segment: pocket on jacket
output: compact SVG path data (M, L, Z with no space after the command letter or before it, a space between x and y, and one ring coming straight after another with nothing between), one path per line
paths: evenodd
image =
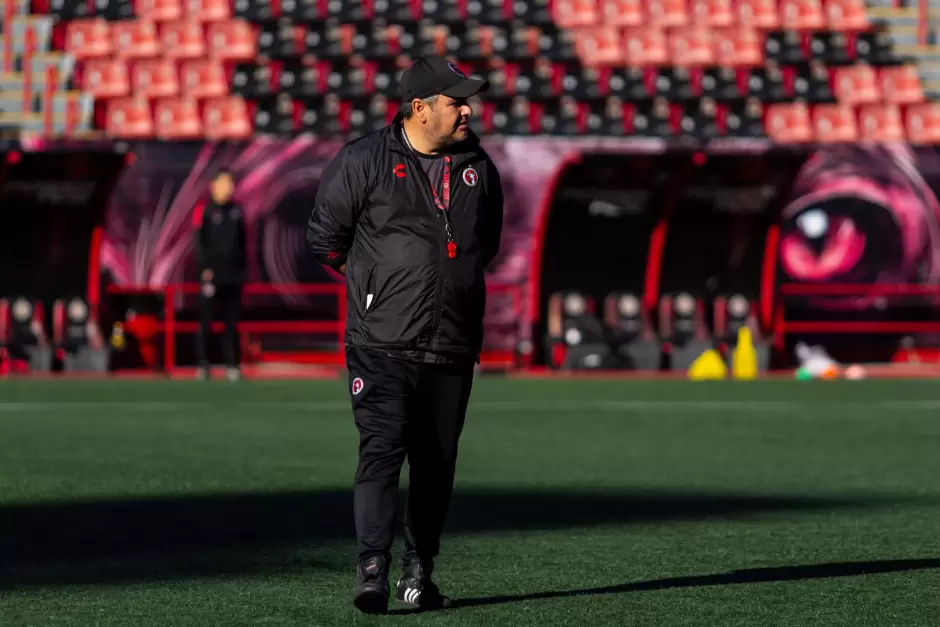
M363 319L370 308L374 305L374 297L376 264L371 263L356 269L351 273L350 278L352 283L350 292L355 301L353 310L359 313L359 318Z
M377 299L377 273L378 271L377 264L373 264L369 267L364 284L365 286L362 304L363 308L363 317L366 317L371 310L375 307Z

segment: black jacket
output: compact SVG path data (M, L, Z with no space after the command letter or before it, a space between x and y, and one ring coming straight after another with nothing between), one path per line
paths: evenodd
M503 213L503 197L499 173L473 134L451 156L451 197L448 214L457 251L455 259L448 256L445 220L434 202L430 182L419 161L402 140L400 123L396 122L386 128L345 145L323 173L307 231L307 243L319 261L336 269L346 263L347 306L346 345L422 354L478 358L482 346L485 297L484 269L498 253Z
M200 276L205 269L213 270L213 285L239 285L245 281L247 265L247 239L244 215L240 207L232 202L220 206L210 199L203 207L196 239L197 259Z

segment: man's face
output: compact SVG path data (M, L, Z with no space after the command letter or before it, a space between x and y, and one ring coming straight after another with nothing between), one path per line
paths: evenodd
M211 185L211 193L214 201L221 204L229 201L232 195L234 189L234 185L231 176L225 174L214 179Z
M473 112L466 99L455 99L441 94L433 105L425 107L427 117L426 128L430 136L436 139L439 146L448 146L465 140L469 133L469 119Z

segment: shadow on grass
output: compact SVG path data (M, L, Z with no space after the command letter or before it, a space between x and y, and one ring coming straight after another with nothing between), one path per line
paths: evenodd
M716 574L680 577L635 582L603 587L513 595L460 599L454 600L453 608L496 605L526 601L602 595L698 587L823 579L931 569L940 569L940 558L849 562L744 569ZM414 613L418 610L395 610L396 614Z
M0 588L67 584L114 583L277 572L301 572L323 569L352 571L354 531L350 491L313 491L286 493L251 493L211 496L183 496L159 499L13 505L0 507ZM708 518L742 518L788 513L885 506L898 503L866 498L848 499L645 491L628 492L514 491L460 490L455 495L446 533L483 533L505 531L544 530Z

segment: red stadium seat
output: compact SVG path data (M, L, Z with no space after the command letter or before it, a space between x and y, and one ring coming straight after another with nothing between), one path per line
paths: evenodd
M210 141L228 139L242 139L249 138L253 131L245 101L239 97L228 97L208 100L204 103L203 117L203 125L206 139Z
M170 61L162 59L149 59L135 62L132 72L132 82L135 95L151 98L164 98L178 96L180 89L176 65Z
M161 23L159 27L159 33L164 56L173 59L200 59L207 56L205 37L202 24L192 20L176 21Z
M781 26L788 30L801 31L820 30L826 28L826 20L819 0L781 0L779 10Z
M109 136L124 139L148 139L153 137L154 128L152 120L150 103L146 99L137 97L122 98L109 101L106 116L106 132Z
M817 141L822 142L855 142L859 140L859 134L855 109L847 104L821 104L814 107L812 113L813 126Z
M729 26L735 23L736 19L732 0L691 0L690 5L690 9L691 17L694 23L714 27L724 27Z
M704 27L685 27L671 30L668 37L668 50L673 64L681 66L704 66L711 65L715 62L714 51L714 46L711 29Z
M82 60L87 58L108 56L114 51L108 22L102 19L96 19L75 20L67 23L65 50L77 60Z
M122 58L147 58L160 56L161 51L154 22L143 20L128 20L111 22L111 32L114 49L117 55Z
M666 27L683 26L689 23L689 16L687 12L686 0L646 0L647 17L649 22L659 27Z
M600 0L600 18L602 24L612 26L638 26L643 24L645 20L643 8L644 0Z
M227 22L216 22L209 25L206 38L210 56L217 59L232 61L249 61L254 60L257 54L257 48L255 34L251 24L243 20L234 20Z
M776 0L737 0L735 5L738 23L745 26L763 29L775 29L780 26L780 22L777 7Z
M905 124L908 140L916 144L935 144L940 143L940 103L933 102L913 104L908 106L905 115Z
M858 65L835 69L834 88L834 94L839 101L848 104L862 104L880 102L881 95L878 83L878 77L875 69L868 65Z
M713 33L716 59L724 66L736 67L761 65L763 61L763 37L757 29L743 27L714 29Z
M661 29L650 27L627 29L625 36L625 60L628 66L654 66L669 65L669 52L665 33Z
M203 130L197 102L190 99L178 99L172 98L159 100L155 104L154 118L155 134L158 139L169 140L203 138Z
M226 73L222 63L212 60L202 59L200 60L190 60L183 62L180 72L182 92L184 96L197 99L212 98L225 96L229 93Z
M592 26L598 23L599 19L597 3L596 0L555 0L552 6L554 20L556 24L562 28L574 28L586 26Z
M797 102L798 103L775 104L769 105L766 109L766 116L765 127L768 137L780 143L803 143L813 141L814 137L809 108L805 103Z
M576 41L576 49L578 56L583 64L588 67L621 65L624 57L623 41L619 30L612 27L579 29Z
M128 96L131 92L129 75L125 61L110 59L90 59L85 62L82 72L81 89L96 98L115 98Z
M863 0L824 0L824 11L827 23L829 29L835 31L855 31L868 29L870 24Z
M925 98L917 68L913 65L881 67L879 74L881 92L886 102L901 104L909 104L923 102Z
M859 109L859 137L861 141L884 142L901 142L907 139L900 109L896 104L863 104Z
M232 17L231 12L231 6L229 0L184 0L184 15L192 19L202 22L212 22L228 20Z
M137 16L146 19L159 22L177 20L183 18L183 0L137 0L135 4Z

